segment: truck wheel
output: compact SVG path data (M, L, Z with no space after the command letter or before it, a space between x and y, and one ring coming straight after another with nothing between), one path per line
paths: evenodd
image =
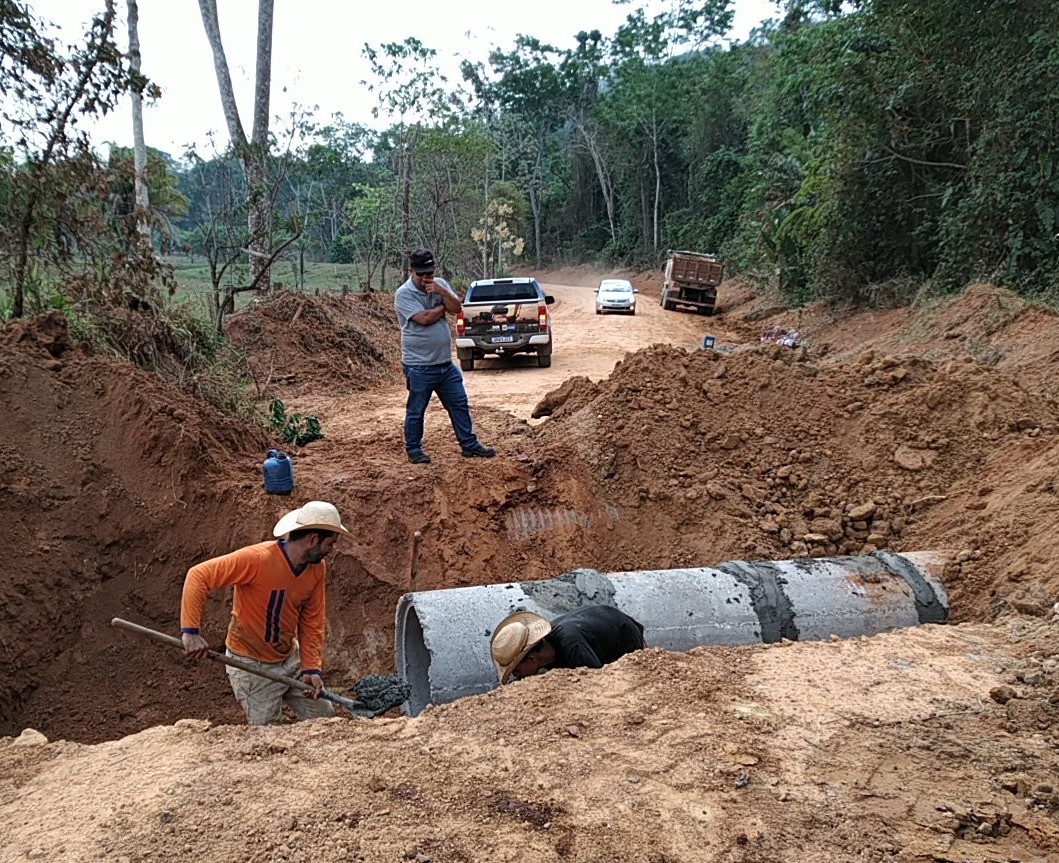
M552 358L551 354L538 354L537 357L538 362L538 366L542 368L547 368L551 366Z
M467 358L460 357L459 361L460 367L462 371L470 371L474 370L475 361L473 355Z

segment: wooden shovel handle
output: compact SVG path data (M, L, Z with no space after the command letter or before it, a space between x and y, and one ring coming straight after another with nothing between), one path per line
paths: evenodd
M306 692L313 692L313 687L304 681L253 666L235 657L209 649L207 653L209 658L239 669ZM157 631L119 618L113 618L110 625L144 636L161 643L183 648L183 643L181 639ZM320 697L344 707L359 716L372 715L372 713L352 700L323 689Z

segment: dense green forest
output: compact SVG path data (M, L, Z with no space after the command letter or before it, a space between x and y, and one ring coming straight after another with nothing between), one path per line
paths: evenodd
M247 183L247 152L168 154L150 150L144 174L149 194L150 249L137 240L131 149L97 154L72 123L78 116L120 109L129 90L151 93L121 48L112 1L82 45L64 53L23 1L0 0L0 317L26 314L51 305L150 292L172 283L165 255L186 254L207 262L215 324L238 291L268 284L249 278L247 213L254 202L268 201L270 262L288 285L310 260L354 265L357 289L390 289L402 278L404 254L415 245L431 245L455 280L576 261L655 267L670 247L719 253L733 272L766 282L792 304L823 297L870 303L908 303L918 292L955 290L975 279L992 279L1026 294L1055 299L1059 260L1059 13L1053 0L787 0L773 22L740 43L723 42L732 18L730 0L678 2L658 16L633 7L617 33L580 32L573 47L560 49L526 35L481 62L464 62L460 81L428 74L435 49L415 39L364 48L384 128L368 118L298 116L270 135L263 184Z

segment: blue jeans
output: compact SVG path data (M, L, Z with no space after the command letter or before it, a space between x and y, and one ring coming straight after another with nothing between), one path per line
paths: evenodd
M431 397L435 392L448 413L456 436L463 450L469 450L480 444L474 432L469 409L469 403L461 371L450 361L442 364L424 366L416 365L402 365L408 390L404 431L406 449L409 454L423 451L424 416Z

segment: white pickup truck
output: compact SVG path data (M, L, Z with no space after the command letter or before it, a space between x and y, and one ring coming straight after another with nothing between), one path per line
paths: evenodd
M527 277L479 280L470 284L463 302L463 307L456 319L456 347L461 370L474 370L476 360L489 355L500 357L526 352L536 353L539 367L550 367L553 345L551 319L548 306L554 303L554 297L546 295L536 279Z

